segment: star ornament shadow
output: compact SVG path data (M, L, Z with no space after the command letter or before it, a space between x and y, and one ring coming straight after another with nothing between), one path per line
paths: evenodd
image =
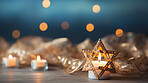
M84 55L87 60L82 70L83 71L91 71L91 69L98 80L99 80L105 71L110 71L115 72L115 68L113 62L115 59L115 57L120 53L118 52L107 50L106 49L100 38L99 39L97 43L92 51L84 49L82 49ZM93 62L95 58L98 57L99 53L101 53L101 57L103 57L107 63L106 65L102 67L98 66L99 67L94 67L93 63L92 65L92 60ZM96 70L98 69L99 69L102 71L98 74ZM110 69L109 67L110 65Z

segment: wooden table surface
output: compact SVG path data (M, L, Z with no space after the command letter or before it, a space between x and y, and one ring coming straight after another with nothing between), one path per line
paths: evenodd
M11 69L6 69L0 68L0 83L99 83L97 82L104 83L148 83L148 75L140 76L126 76L128 75L124 76L115 74L111 74L111 79L109 80L94 80L88 79L87 74L87 72L80 72L82 71L77 72L72 75L69 75L65 73L63 69L60 69L56 67L49 67L49 70L47 71L33 71L28 67L23 67L25 68Z

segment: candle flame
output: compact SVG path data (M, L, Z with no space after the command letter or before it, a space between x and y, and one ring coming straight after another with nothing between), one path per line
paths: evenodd
M13 56L11 54L7 57L12 58L13 58Z
M98 60L100 63L101 59L101 53L99 53Z
M41 60L40 56L38 54L37 59L37 60Z

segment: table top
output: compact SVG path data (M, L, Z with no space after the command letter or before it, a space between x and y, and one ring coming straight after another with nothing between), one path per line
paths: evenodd
M99 83L97 82L104 83L120 83L118 82L123 83L148 83L148 76L147 74L142 76L131 76L123 75L111 74L111 76L110 80L94 80L88 79L87 74L87 72L84 72L80 71L73 73L75 74L70 75L64 72L64 70L56 67L49 67L49 70L45 71L33 71L28 67L21 67L23 68L14 69L0 68L0 83L21 83L19 82L24 83Z

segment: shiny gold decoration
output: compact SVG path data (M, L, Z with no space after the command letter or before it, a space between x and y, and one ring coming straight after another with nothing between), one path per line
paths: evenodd
M95 45L91 39L89 38L86 39L80 43L76 45L76 48L79 52L79 54L80 52L82 56L83 55L82 52L82 49L93 49Z
M86 49L82 49L83 53L85 57L89 57L92 54L92 51L89 50L86 50ZM108 58L107 57L109 57L107 55L112 56L113 54L107 53L107 55L104 53L101 52L101 58L104 58L105 61L108 61ZM112 72L116 72L115 69L113 62L110 63L111 64L112 70L111 70ZM94 58L98 57L99 54L98 52L97 53L95 53L95 55L92 60L94 60ZM85 69L85 67L83 68L83 71L87 71L87 69ZM107 50L107 52L110 52ZM103 43L102 43L103 44ZM104 46L104 45L103 46Z
M64 67L66 73L70 74L80 70L81 68L82 70L84 63L85 65L86 60L84 58L83 60L72 58L65 57L57 56L60 62L62 62L62 64Z
M30 65L32 59L36 59L37 54L38 56L37 52L38 53L37 49L40 49L43 44L45 44L46 40L48 40L47 38L43 38L38 36L26 36L28 37L23 37L19 39L12 45L11 46L8 50L8 54L12 54L15 58L16 56L19 63L19 65ZM46 52L44 55L45 57Z
M117 54L117 52L110 51L106 50L100 38L99 40L95 47L92 51L86 50L83 49L83 51L85 58L83 59L70 58L66 57L57 56L57 57L64 67L66 73L70 74L75 72L83 68L82 72L83 71L93 70L95 75L98 79L101 77L104 72L104 71L108 70L116 70L114 69L113 68L114 68L113 61ZM95 59L97 57L98 57L99 52L101 52L101 54L108 62L106 66L102 68L98 67L99 68L94 68L94 67L91 61ZM100 69L102 70L101 74L98 75L95 69ZM109 64L112 68L112 69L109 68L108 69ZM91 68L93 69L88 69L88 66Z
M136 75L145 74L147 69L146 66L147 63L148 65L148 49L147 51L148 43L148 37L142 34L137 34L130 32L126 32L128 33L123 33L125 34L121 37L118 37L114 35L109 35L103 38L102 39L102 40L108 50L109 49L120 50L120 53L118 57L117 57L118 59L114 61L114 65L116 70L116 73L121 74L126 74L130 75L128 74Z
M69 40L70 39L64 38L54 39L53 41L49 41L47 38L37 37L31 36L33 37L27 37L18 39L14 44L13 43L9 49L9 44L7 44L7 42L0 39L1 40L0 43L1 48L0 53L0 58L4 57L2 56L8 56L6 55L11 54L14 56L19 60L19 64L22 65L30 65L30 61L33 59L36 59L36 55L41 55L42 58L48 60L48 63L54 65L59 66L63 66L60 62L60 65L56 62L59 62L59 58L58 60L57 56L64 57L70 60L71 59L76 59L71 61L75 61L77 58L77 61L78 63L84 60L84 64L85 63L84 56L81 50L82 49L93 49L94 45L89 39L87 41L87 39L83 42L74 46ZM146 65L147 63L148 65L148 37L142 34L136 34L130 32L126 33L123 33L125 34L121 37L118 37L114 35L109 35L105 37L102 38L102 40L107 50L108 49L120 50L120 54L119 55L113 63L115 67L117 75L118 74L142 74L146 73L147 68ZM105 53L101 51L102 59L100 60L109 60L109 58L107 58L107 54L103 54ZM65 67L65 71L68 72L72 73L71 70L73 66L70 66L71 68ZM85 50L89 52L85 55L89 57L92 53L92 50ZM84 69L83 63L78 69L78 71L80 67ZM95 54L96 58L98 56L97 52L95 52L96 56ZM113 55L109 54L109 57ZM87 61L86 65L88 63ZM112 70L114 70L113 67Z
M87 61L83 68L83 72L85 70L93 70L94 74L98 80L99 80L101 76L102 76L105 71L109 69L108 67L109 65L114 69L112 70L116 70L113 68L115 68L113 64L113 60L114 61L116 56L117 56L119 52L110 51L106 50L101 40L100 38L99 40L94 48L91 52L90 54L90 51L83 50L84 55L87 60ZM97 68L95 68L94 67L91 61L93 61L95 57L97 57L99 53L98 51L100 51L102 54L102 51L105 55L105 57L104 58L108 61L106 65L102 68L98 67L98 69L99 69L103 70L98 74L96 71ZM93 68L91 69L87 69L89 65L90 68Z

